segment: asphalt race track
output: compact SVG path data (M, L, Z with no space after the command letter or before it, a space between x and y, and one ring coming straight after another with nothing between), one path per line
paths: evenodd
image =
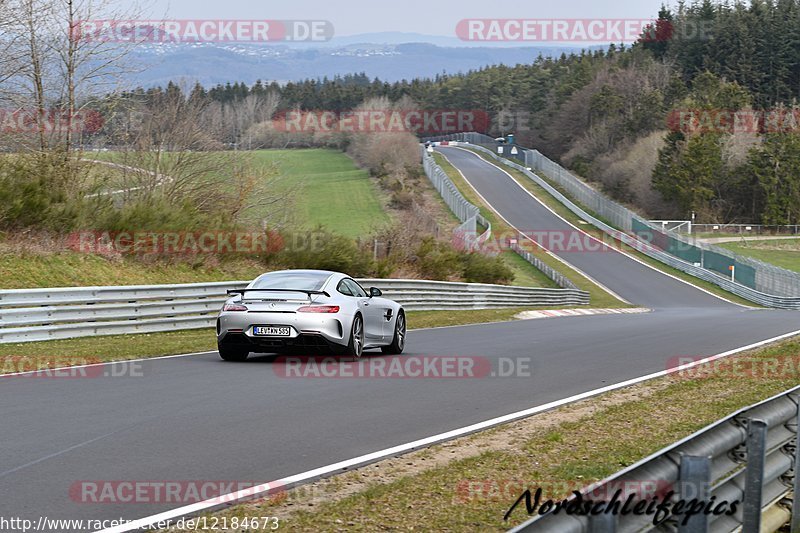
M66 379L0 377L0 400L4 408L0 448L0 516L30 518L139 518L185 505L181 502L121 503L84 503L74 489L83 481L243 481L266 482L665 369L679 356L711 355L800 329L800 314L788 311L754 310L731 304L669 277L609 249L603 252L564 252L559 255L629 301L655 310L649 314L607 315L522 321L411 332L404 357L437 355L472 356L498 370L503 361L530 362L531 375L503 377L392 379L284 377L286 363L256 356L244 363L224 363L215 353L138 362L135 375ZM513 224L523 230L572 230L519 187L507 175L470 153L456 149L442 149L480 193ZM390 358L372 353L369 360Z
M631 303L651 308L724 307L730 305L713 296L700 291L685 283L671 278L616 251L613 247L596 241L593 246L590 239L581 239L578 246L568 246L569 238L577 233L575 228L545 208L510 177L472 152L457 148L439 148L441 152L459 169L483 198L517 229L525 233L536 231L547 232L552 236L546 239L546 247L565 260ZM554 236L560 236L565 244L559 248Z

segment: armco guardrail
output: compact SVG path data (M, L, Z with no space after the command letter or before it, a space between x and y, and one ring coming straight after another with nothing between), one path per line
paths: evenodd
M671 490L675 493L669 501L715 498L714 507L723 501L738 501L737 510L733 515L696 513L685 526L680 524L684 517L669 519L657 528L653 522L653 515L602 513L590 516L567 515L563 512L538 516L511 530L515 533L557 532L564 533L609 533L634 531L729 532L741 529L745 533L775 531L791 520L791 531L800 531L800 476L795 475L800 467L797 445L800 386L765 401L737 412L613 475L580 491L585 499L608 501L617 490L621 491L619 501L624 502L630 497L638 501L644 497L661 501Z
M502 157L491 150L466 140L474 148L492 157L502 163L518 170L538 184L576 215L590 223L608 235L663 263L703 280L714 284L734 294L757 304L769 307L800 310L800 296L784 296L765 293L731 280L713 271L683 260L639 239L632 235L619 230L589 214L545 180L524 166ZM622 206L617 206L631 214L629 221L641 222L644 220ZM451 140L463 140L464 135L480 135L478 134L453 134ZM621 215L606 217L613 220L619 218L615 225L623 219ZM631 222L626 225L620 223L618 227L631 227ZM600 215L604 216L614 214L610 212Z
M518 243L524 241L524 237L520 235L517 240L517 242L510 245L510 248L524 259L535 267L556 283L559 286L563 288L577 289L576 285L564 275L549 266L534 255L520 247Z
M476 235L477 223L480 216L479 208L466 200L444 171L427 152L424 147L421 147L423 166L426 175L454 214L462 223L456 230L456 237L463 239ZM482 237L490 235L491 229L490 227ZM470 243L464 242L464 246L469 247Z
M227 282L145 286L119 286L0 290L0 343L23 342L101 335L156 332L211 327L229 289L245 287L248 281ZM559 306L588 304L588 294L579 290L518 287L496 285L396 279L364 279L358 281L367 286L375 286L410 310L481 309L520 306Z
M481 215L478 207L466 200L455 185L449 178L446 173L434 160L424 147L421 147L423 166L426 175L450 209L462 224L454 230L453 240L465 249L475 249L491 237L492 233L491 224ZM478 223L486 227L485 231L475 238Z

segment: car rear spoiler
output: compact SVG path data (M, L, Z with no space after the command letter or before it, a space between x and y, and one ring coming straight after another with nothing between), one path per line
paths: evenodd
M257 291L270 292L298 292L307 294L310 298L311 295L323 295L330 297L329 293L325 291L312 290L296 289L268 288L247 288L243 289L227 289L227 295L239 294L243 296L245 292Z

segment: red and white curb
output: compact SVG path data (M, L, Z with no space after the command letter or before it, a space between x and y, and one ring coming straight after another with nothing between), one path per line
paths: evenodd
M524 311L515 315L515 318L525 320L529 319L552 318L557 317L580 316L611 314L633 314L646 313L651 311L651 309L645 308L620 308L616 309L574 309Z

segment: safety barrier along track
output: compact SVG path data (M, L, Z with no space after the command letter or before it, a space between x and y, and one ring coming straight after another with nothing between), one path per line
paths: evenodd
M143 286L113 286L1 290L0 295L0 343L23 342L101 335L157 332L211 327L229 289L242 288L248 284L244 281L225 282ZM398 279L360 279L361 285L379 287L385 296L404 305L407 310L482 309L521 306L568 306L589 304L588 293L578 290L503 286L497 285Z
M513 529L513 533L528 533L558 531L563 533L643 531L729 532L739 530L746 532L776 530L791 519L791 531L800 531L800 516L797 512L800 493L797 450L799 386L763 402L743 409L664 449L620 472L581 491L589 499L607 501L620 489L620 500L661 499L673 491L670 502L697 500L738 503L736 510L731 514L696 514L684 525L682 517L675 516L656 527L653 522L653 514L603 513L587 516L548 513L532 519Z

